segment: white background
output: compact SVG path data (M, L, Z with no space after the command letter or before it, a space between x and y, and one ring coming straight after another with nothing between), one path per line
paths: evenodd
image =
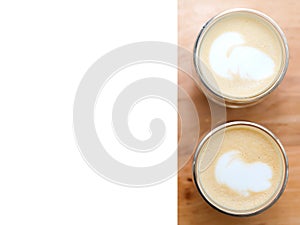
M72 117L72 110L74 98L78 84L90 65L107 52L122 45L138 41L153 40L177 43L177 2L172 0L162 1L157 0L115 1L13 1L0 1L0 136L0 224L7 225L14 224L57 224L83 224L87 225L96 224L177 224L177 181L176 176L162 184L147 188L135 189L118 186L108 182L97 175L90 169L82 158L77 148L73 132Z

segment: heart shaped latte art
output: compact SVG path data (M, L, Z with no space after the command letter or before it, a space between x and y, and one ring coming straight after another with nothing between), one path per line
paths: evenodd
M215 169L215 176L218 183L225 185L234 191L246 197L250 195L250 192L262 192L270 188L271 184L270 180L272 177L272 170L270 166L262 162L247 163L242 160L240 156L240 152L234 150L226 153L221 156L218 160Z
M255 47L247 46L243 37L240 33L234 32L226 32L219 36L212 44L209 56L209 61L212 68L216 74L222 77L232 79L234 75L238 75L241 79L258 80L266 79L274 74L275 66L274 60L268 55L261 50Z

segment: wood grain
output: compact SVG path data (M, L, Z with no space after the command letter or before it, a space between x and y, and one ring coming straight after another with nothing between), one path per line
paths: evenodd
M213 209L201 198L196 189L192 179L191 158L187 163L179 172L178 177L178 217L179 225L200 225L204 224L215 225L236 225L240 224L247 225L277 225L281 224L290 225L300 224L300 128L300 75L298 74L300 71L300 1L296 0L276 1L248 0L238 0L240 1L228 0L224 1L218 0L178 0L178 40L179 46L183 47L192 52L195 40L203 24L209 19L220 12L231 8L242 7L255 9L263 12L273 18L283 30L286 35L288 41L290 53L290 61L288 71L281 85L269 96L264 101L253 107L242 109L227 109L227 120L249 120L264 125L279 137L284 146L288 156L289 162L289 178L287 187L283 195L275 205L266 211L259 215L250 217L242 218L233 217L220 213ZM195 130L195 126L200 126L200 131L199 140L211 129L210 125L211 121L209 107L206 99L193 80L183 73L179 72L179 85L186 90L193 100L198 112L200 121L197 125L194 121L190 121L190 127L188 134L192 135ZM184 106L187 99L179 94L178 110L184 110ZM183 143L179 149L179 157L189 148L188 143ZM179 65L188 59L179 56Z

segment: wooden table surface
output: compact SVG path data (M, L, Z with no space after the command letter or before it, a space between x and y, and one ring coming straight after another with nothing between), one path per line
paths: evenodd
M259 215L250 217L240 218L228 216L218 212L210 207L199 195L192 180L192 175L191 160L178 172L178 217L179 225L236 225L240 224L247 225L278 225L282 224L287 225L292 225L300 224L300 73L300 0L276 0L272 1L254 0L178 0L178 28L179 32L178 41L180 46L192 51L195 40L203 24L213 16L227 9L239 7L252 8L263 12L271 17L277 22L284 32L288 41L290 53L290 61L287 73L283 81L277 89L262 102L255 106L243 109L227 109L227 120L249 120L264 125L272 131L278 136L284 146L288 156L289 162L289 178L286 190L277 203L271 208ZM200 125L200 131L199 140L211 129L210 124L210 113L207 101L203 94L190 78L179 72L179 85L185 89L192 98L197 108L200 120L198 125L194 121L190 121L188 131L191 136L195 131L195 126ZM187 100L183 96L179 95L179 108L184 111L184 106ZM190 147L185 143L178 148L181 153ZM179 64L186 60L179 57Z

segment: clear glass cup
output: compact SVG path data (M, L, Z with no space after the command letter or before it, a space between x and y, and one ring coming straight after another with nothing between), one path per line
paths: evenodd
M257 103L272 92L280 83L283 79L286 73L288 65L289 57L289 53L287 41L283 32L280 28L271 18L264 14L258 11L250 9L238 8L225 11L212 18L204 25L199 34L196 41L194 48L194 65L197 73L201 81L202 87L203 92L211 99L215 102L219 104L224 105L225 101L226 106L232 108L237 108L249 106L253 105ZM258 92L252 95L246 96L238 96L228 95L219 88L217 76L212 75L212 70L204 63L200 55L203 48L203 41L208 33L213 31L215 25L219 22L231 16L236 16L239 15L243 16L245 15L250 16L262 22L273 32L276 37L281 49L281 61L279 67L281 68L277 71L276 75L270 84ZM252 33L251 36L255 37L256 33ZM233 89L236 87L232 87Z
M220 125L207 134L200 143L195 153L192 165L194 182L200 194L209 205L223 213L234 216L247 216L259 214L273 205L279 198L282 194L286 186L288 178L288 160L284 148L278 138L268 129L256 123L245 121L234 121ZM264 184L265 180L259 181L255 178L266 171L263 162L269 163L268 168L272 168L272 176L267 178L271 186L265 187L261 190L257 190L255 185L259 184ZM233 152L223 146L234 146L234 150L238 151L242 149L241 155L251 161L241 162L238 154L224 161L219 161ZM235 189L229 183L236 184L233 178L238 179L239 185L244 188L250 188L249 193L241 191L243 189ZM251 141L252 147L248 146L244 136L240 136L241 131L258 141ZM273 149L265 148L257 149L251 152L253 146L263 146L264 140ZM242 173L240 177L232 175L238 173L235 171L243 171L244 168L238 169L242 164L247 168L246 173ZM219 183L218 178L218 169L227 181ZM233 136L228 136L228 132L235 132ZM253 173L251 178L250 173Z

